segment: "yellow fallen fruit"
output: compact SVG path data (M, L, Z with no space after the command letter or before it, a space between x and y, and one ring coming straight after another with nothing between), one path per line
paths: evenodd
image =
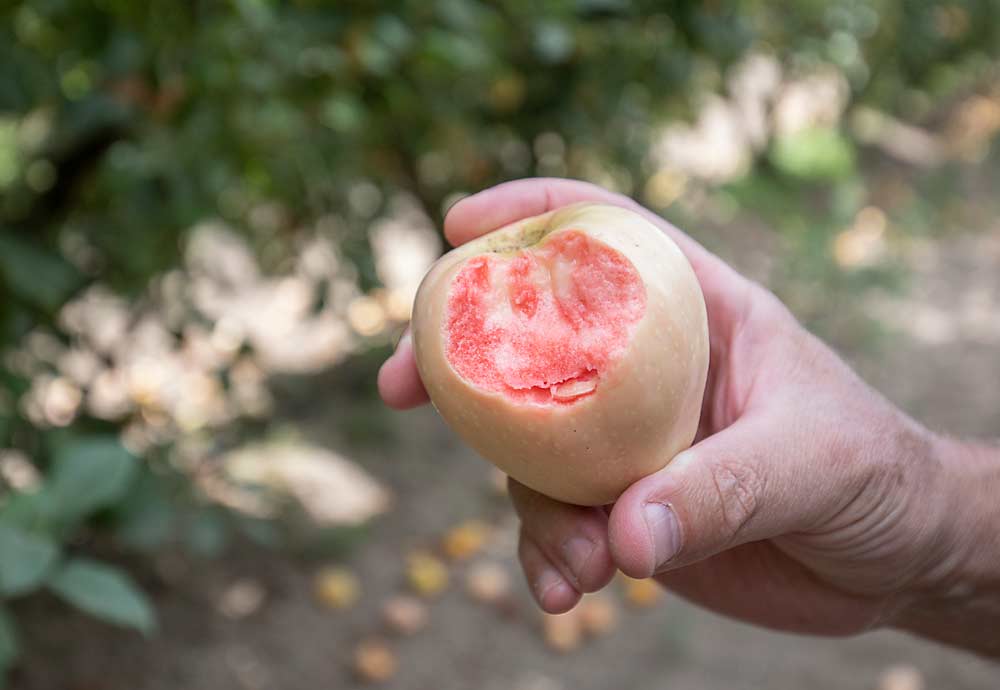
M367 683L378 683L387 681L394 676L398 668L397 657L391 648L381 640L372 639L361 642L356 648L354 654L354 671L361 680Z
M382 609L382 617L386 624L393 632L403 635L412 635L426 627L429 617L427 606L417 598L405 595L398 595L386 601Z
M443 551L451 560L464 560L479 552L488 541L490 533L490 527L481 521L471 520L459 525L448 532L444 538Z
M578 610L574 609L567 613L556 615L543 613L543 636L548 646L555 651L562 653L568 653L578 648L582 640L582 628Z
M419 551L410 554L407 564L407 579L414 592L425 597L430 597L438 595L448 586L449 574L446 566L441 560L426 552Z
M481 603L491 604L499 601L508 595L510 588L510 577L507 571L497 563L489 562L485 562L472 565L466 575L465 584L466 590L471 598Z
M654 605L659 601L663 594L662 587L652 579L635 579L623 576L624 580L625 594L625 598L628 603L634 607L639 608L648 608Z
M597 594L585 596L579 605L579 611L581 626L584 632L591 636L601 636L610 633L617 626L618 618L618 611L613 601L608 597Z
M339 609L346 609L356 604L361 595L361 587L359 578L352 572L344 568L325 568L316 575L314 586L316 595L321 602L330 608Z

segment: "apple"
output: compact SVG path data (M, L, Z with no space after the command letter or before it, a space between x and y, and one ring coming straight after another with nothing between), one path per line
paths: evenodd
M633 482L660 469L692 443L698 424L710 356L705 302L694 271L674 241L638 213L611 205L576 204L508 225L449 252L433 265L419 287L413 310L412 331L418 370L434 405L451 428L474 449L520 483L560 501L590 506L612 503Z

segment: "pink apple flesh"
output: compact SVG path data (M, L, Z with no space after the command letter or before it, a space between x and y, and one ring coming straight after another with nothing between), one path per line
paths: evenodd
M447 300L447 359L458 374L476 386L524 403L568 405L596 392L602 373L626 348L633 329L645 312L645 289L637 270L622 254L570 228L535 247L523 249L510 258L483 254L468 261L454 278Z

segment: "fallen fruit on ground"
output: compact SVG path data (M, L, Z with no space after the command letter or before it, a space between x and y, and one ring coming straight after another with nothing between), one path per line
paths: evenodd
M383 619L388 627L395 633L408 636L416 633L426 627L429 619L428 608L423 602L413 596L399 595L391 598L383 604L382 613Z
M638 213L615 206L580 204L514 223L461 246L441 258L422 281L414 308L412 327L417 364L432 401L449 425L473 448L519 482L559 500L586 506L612 503L629 484L659 469L692 442L697 427L708 367L707 319L703 296L691 266L673 241Z
M582 641L583 628L578 610L574 609L567 613L555 615L546 613L542 614L544 640L551 649L558 652L565 653L573 651L579 647Z
M442 561L431 554L423 551L417 551L410 554L407 560L407 578L411 587L415 593L425 597L432 597L441 593L447 586L449 579L448 569Z
M220 612L227 617L236 620L245 618L258 611L266 599L267 592L261 583L253 579L247 578L238 580L228 587L219 599L217 606Z
M471 566L466 575L465 583L467 592L472 599L481 603L490 604L496 603L504 599L509 594L511 586L511 579L506 569L497 563L491 562L482 562Z
M360 581L354 573L344 568L336 567L322 569L316 576L314 586L316 595L321 602L330 608L339 609L345 609L354 605L361 596L361 586Z
M362 641L354 650L354 671L362 681L369 683L380 683L391 679L396 673L398 666L397 656L385 641L374 639Z
M454 560L463 560L468 558L480 551L489 539L491 529L485 523L475 520L470 520L462 523L449 531L445 536L443 542L443 551L450 558Z
M653 579L634 579L623 575L624 585L624 595L626 602L635 608L649 608L656 604L662 597L663 591L659 584Z
M598 594L585 595L579 605L579 615L583 631L589 635L596 637L605 635L613 631L618 621L618 611L613 601L606 596Z

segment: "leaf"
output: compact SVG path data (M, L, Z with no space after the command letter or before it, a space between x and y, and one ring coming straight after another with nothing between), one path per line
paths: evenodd
M4 189L10 186L18 177L21 171L22 163L18 145L18 119L8 116L2 116L0 120L0 189Z
M52 591L67 602L98 619L125 627L134 628L145 634L153 632L156 627L155 613L145 594L139 589L128 575L118 569L96 561L79 558L70 561L50 578L47 584Z
M0 608L0 689L4 684L4 675L6 671L16 660L20 653L20 647L16 630L13 619L10 614Z
M110 506L122 498L129 489L138 468L137 459L114 438L109 436L80 439L67 443L57 451L48 489L53 498L60 518L71 520L83 517L99 509Z
M59 554L59 548L54 542L42 536L29 533L18 528L7 524L0 524L0 593L10 597L26 593L40 585L51 568Z
M171 535L175 517L175 509L165 485L166 479L145 470L131 487L128 494L116 510L117 535L124 543L140 549L151 550L161 547Z
M12 292L26 302L49 311L53 311L63 304L81 284L81 277L76 268L55 252L47 252L15 237L9 232L0 232L0 277Z
M8 525L20 527L25 530L32 531L48 527L51 518L56 511L51 495L44 485L39 489L32 492L15 491L6 497L0 510L0 521Z

